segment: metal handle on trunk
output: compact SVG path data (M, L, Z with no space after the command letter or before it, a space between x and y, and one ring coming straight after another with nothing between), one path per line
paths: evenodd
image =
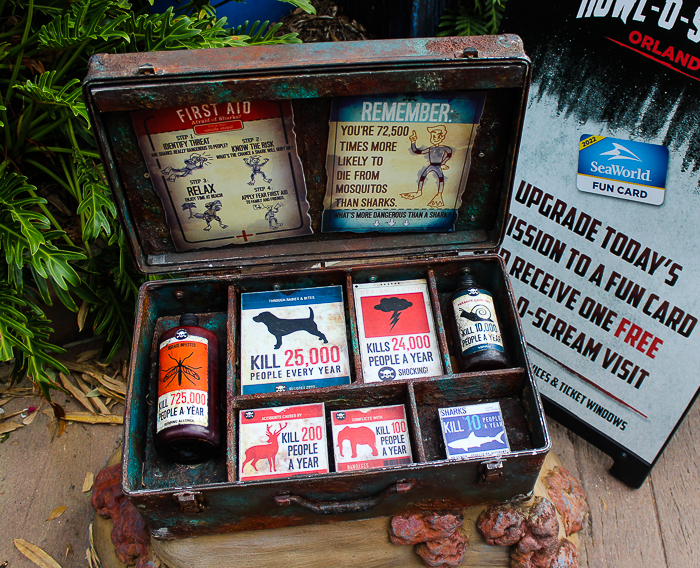
M285 506L295 503L309 510L318 514L338 514L367 511L378 505L391 494L396 493L405 493L412 489L414 485L414 481L402 481L389 486L385 490L374 496L344 501L312 501L298 495L281 495L274 497L277 504Z

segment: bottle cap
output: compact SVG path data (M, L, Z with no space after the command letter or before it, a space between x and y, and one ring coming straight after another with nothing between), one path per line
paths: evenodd
M471 274L471 269L467 267L463 267L460 271L462 284L463 283L468 284L475 284L475 280Z
M198 326L198 318L196 314L186 313L181 315L179 323L180 326Z

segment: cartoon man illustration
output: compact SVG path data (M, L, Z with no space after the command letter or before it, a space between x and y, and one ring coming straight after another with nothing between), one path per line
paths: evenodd
M417 148L416 143L417 139L417 135L414 129L408 139L411 141L411 153L418 155L424 154L428 154L429 165L424 168L420 175L417 191L413 193L404 193L400 194L402 198L412 200L422 196L422 191L425 180L431 172L437 177L438 185L438 190L436 195L432 198L428 204L429 207L439 208L444 206L443 196L444 182L445 177L443 171L450 168L445 164L452 156L453 152L453 148L441 144L444 140L448 131L444 125L426 127L430 137L430 147L425 147Z
M188 158L184 160L185 167L180 169L169 166L161 170L162 175L166 176L166 180L171 183L176 181L177 178L184 177L191 175L194 170L202 169L209 159L206 156L198 154L193 154Z
M279 222L276 216L282 206L281 202L274 205L265 205L255 204L253 205L254 209L258 210L267 209L264 217L268 224L270 229L275 230L283 226L283 223Z
M268 183L272 182L272 179L269 179L262 170L262 167L269 162L269 158L265 158L264 162L260 162L260 155L254 155L247 158L243 158L243 160L248 166L252 168L251 180L247 185L254 185L256 173L262 175L263 180Z
M283 223L281 223L277 220L276 215L282 205L278 203L273 207L268 207L268 210L265 215L265 218L268 222L270 229L277 229L283 225Z
M224 224L218 214L218 212L224 207L219 199L214 201L205 204L205 209L204 213L193 213L191 209L196 208L195 204L191 202L183 203L181 206L183 211L189 210L189 218L194 218L203 219L206 223L206 227L202 229L205 231L211 231L211 221L217 221L221 229L225 229L229 225Z

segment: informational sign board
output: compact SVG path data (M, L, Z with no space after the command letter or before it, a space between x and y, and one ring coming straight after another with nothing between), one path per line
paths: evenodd
M549 413L611 455L616 460L611 472L633 487L641 485L698 393L700 386L700 331L696 329L700 312L700 229L695 212L700 204L700 112L700 7L673 0L583 0L578 3L510 0L502 31L519 34L533 63L533 76L506 235L501 251L515 292L533 367Z
M362 232L449 231L453 229L469 173L471 149L484 106L485 94L447 93L402 94L335 98L332 105L326 170L328 181L324 204L323 231L343 231Z
M311 230L303 171L297 153L291 104L287 101L247 101L132 112L131 116L152 182L163 203L167 221L176 249L182 251L205 247L210 248L310 234Z

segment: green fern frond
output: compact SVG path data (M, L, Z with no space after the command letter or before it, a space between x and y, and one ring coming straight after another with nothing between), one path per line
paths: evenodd
M20 382L26 375L30 375L35 384L39 387L46 398L50 400L50 389L62 390L47 372L49 366L68 373L64 366L54 359L49 353L62 353L62 349L48 342L49 335L52 331L46 318L31 311L25 313L27 302L21 298L18 292L7 285L5 278L0 278L0 303L4 307L0 312L0 361L15 361L10 377L10 385ZM4 270L0 270L0 275L4 275Z
M15 263L16 255L21 259L26 248L31 255L36 254L40 246L45 244L45 239L42 231L48 229L50 225L47 218L34 210L34 207L40 203L46 203L46 199L28 196L28 191L36 191L35 187L26 183L26 178L11 173L3 176L0 180L0 243L5 250L7 263L11 265ZM23 263L19 262L20 269Z
M316 14L316 10L309 0L279 0L285 2L294 6L298 8L302 8L306 12L312 14Z
M62 231L49 231L49 221L44 215L32 209L38 204L47 202L42 198L28 195L36 191L35 187L26 183L26 179L11 172L0 178L0 246L5 252L5 259L7 266L15 269L8 271L8 283L20 292L23 287L22 268L28 263L41 278L50 280L63 290L67 290L69 284L76 286L80 284L80 278L71 264L86 257L78 249L59 248L52 241L64 235Z
M246 43L249 45L264 45L287 44L301 43L297 33L291 33L280 36L275 36L283 24L278 23L270 27L270 22L266 21L262 23L259 20L252 23L246 21L241 25L234 29L233 33L237 36L242 37L247 37Z
M465 3L460 2L456 9L446 9L439 25L440 30L437 36L462 36L496 34L498 33L507 0L469 0Z
M68 12L56 18L41 28L39 32L39 42L42 47L53 50L63 50L72 48L85 42L99 40L107 41L118 38L129 41L129 37L120 29L123 22L129 18L128 9L128 4L120 5L112 0L82 0L71 4ZM107 13L116 8L124 13Z
M89 123L88 114L84 103L82 97L79 78L72 79L59 86L54 86L54 81L56 77L56 71L45 72L32 79L28 79L24 84L18 84L13 87L37 103L47 105L51 113L51 105L68 108L77 117L82 117L88 125Z
M77 209L77 214L84 217L82 241L91 242L98 238L103 233L108 238L112 231L112 223L117 217L117 209L110 196L110 192L105 180L101 165L88 160L79 152L74 152L74 158L78 174L78 182L82 199Z

